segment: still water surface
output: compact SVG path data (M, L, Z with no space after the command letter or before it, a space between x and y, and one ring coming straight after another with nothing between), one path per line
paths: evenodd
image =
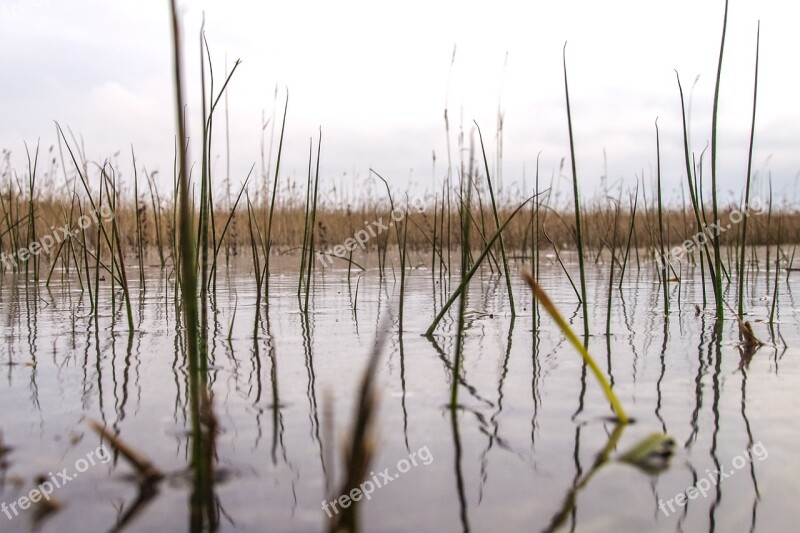
M325 483L341 473L343 443L348 435L359 380L380 329L390 330L378 374L380 402L374 472L396 477L360 504L364 531L542 531L561 510L567 513L563 531L789 531L796 515L800 468L800 394L797 274L779 278L779 322L772 333L764 322L773 290L764 273L749 280L754 331L766 344L749 359L738 344L735 322L726 319L722 338L714 338L714 316L696 312L694 303L703 303L699 285L688 281L671 287L673 301L669 320L664 319L660 289L649 274L627 273L621 289L613 292L611 336L606 338L607 273L589 270L590 350L610 376L621 401L636 422L623 429L612 457L654 431L665 431L677 441L669 469L656 475L613 461L589 475L596 456L607 444L615 428L601 390L548 316L532 317L531 294L517 275L514 280L517 317L511 320L504 280L485 271L472 282L457 412L448 410L456 336L453 317L445 318L432 342L421 335L453 288L423 267L413 270L407 280L403 332L398 334L399 279L380 280L376 269L348 281L346 269L318 273L307 320L298 312L297 277L289 267L271 276L269 301L257 315L254 274L243 265L220 272L210 315L210 382L221 432L217 441L218 479L215 489L220 508L222 531L323 531L327 517L322 502L335 496ZM0 287L2 317L0 355L0 429L8 449L0 475L0 502L12 503L36 486L35 477L70 469L102 443L84 418L97 419L169 474L154 496L138 508L126 531L188 531L191 479L185 472L190 455L186 365L172 294L158 269L148 270L146 290L132 289L137 331L129 337L120 296L112 309L108 294L95 328L88 299L76 282L54 281L48 290L6 275ZM138 491L130 466L120 457L93 465L53 492L61 509L37 524L42 532L109 531L136 503ZM574 292L557 265L543 268L541 283L580 332L581 319ZM672 513L665 503L706 478L716 482ZM0 512L0 531L31 531L33 514L30 508L11 520ZM571 487L581 484L572 509L563 507ZM750 460L736 460L751 448ZM720 468L728 476L717 483Z

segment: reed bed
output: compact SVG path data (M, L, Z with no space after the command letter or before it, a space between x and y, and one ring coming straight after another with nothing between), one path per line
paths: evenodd
M126 259L138 267L141 253L143 266L152 267L173 263L175 213L172 197L166 199L160 191L155 210L149 196L142 192L139 202L132 202L133 194L127 195L128 184L118 178L114 219L120 234L120 244ZM34 192L35 224L30 224L27 210L29 195L20 193L10 171L0 175L0 251L9 254L28 244L28 234L34 228L38 236L53 232L50 227L59 227L70 221L74 229L80 214L77 204L86 204L85 193L55 195L50 187L44 186ZM632 205L622 205L618 215L618 225L635 235L635 247L646 258L652 258L654 251L679 246L698 231L691 221L692 209L663 206L661 216L650 198L642 198L641 191L636 197L640 205L634 214ZM545 254L553 253L547 237L564 253L577 251L570 223L575 213L565 207L549 204L546 195L538 203L539 223L522 217L511 220L502 235L510 260L530 260L533 248ZM322 203L316 209L315 246L316 252L324 252L351 237L369 221L382 217L388 221L391 208L387 201L376 200L360 206L338 206ZM435 234L437 262L441 249L459 250L462 242L458 212L447 214L440 197L431 195L426 209L418 213L413 209L405 238L408 252L432 252L431 242ZM283 198L278 190L274 212L267 206L252 204L253 220L272 219L270 255L301 255L304 234L305 208L297 199ZM747 245L761 247L792 244L800 241L800 211L796 206L783 205L773 211L769 222L766 213L748 218ZM231 208L222 202L214 208L215 232L221 239L216 254L220 260L245 254L250 247L247 209L234 197ZM581 210L582 224L593 229L583 235L584 253L607 249L611 242L615 209L607 199L597 197L584 202ZM59 266L75 268L68 243L67 250L54 247L49 254L39 254L38 270L43 271L57 261ZM498 219L504 222L525 198L519 197L513 205L508 200L497 208ZM381 247L378 239L370 239L363 251L357 247L353 259L376 254ZM726 231L720 235L721 247L734 246L741 240L736 231ZM495 218L491 206L473 207L475 220ZM718 210L721 220L726 221L739 206L729 205ZM485 242L483 236L474 234L468 247L480 250ZM93 251L97 243L96 235L89 231L86 236L89 249ZM10 273L9 262L0 262L0 269ZM396 244L395 231L388 234L391 245ZM659 218L663 229L663 242L659 237ZM109 250L103 248L101 255L105 261ZM641 205L645 199L649 203L645 209ZM333 263L346 267L348 262Z

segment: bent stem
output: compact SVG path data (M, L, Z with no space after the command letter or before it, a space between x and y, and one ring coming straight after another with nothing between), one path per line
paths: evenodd
M534 297L538 300L548 313L568 340L582 356L585 362L590 368L610 403L618 419L620 424L628 424L630 421L605 376L587 350L578 338L546 293L538 284L528 272L522 272L523 277L533 291Z
M491 250L491 248L502 232L519 211L534 197L532 196L520 204L509 216L488 241L483 251L478 258L474 261L470 270L463 276L460 284L447 301L424 334L424 336L428 337L432 336L437 326L454 302L464 290L473 276L480 267L482 262Z

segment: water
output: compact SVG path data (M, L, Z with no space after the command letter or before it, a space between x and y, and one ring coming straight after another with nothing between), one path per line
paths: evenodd
M533 328L530 290L515 276L516 321L510 318L504 280L485 271L472 282L459 396L460 410L448 410L456 329L452 316L443 320L432 342L421 336L454 286L443 287L424 266L413 270L407 280L403 335L398 335L396 312L400 285L392 276L381 282L375 269L348 283L346 269L318 273L307 320L298 312L297 279L290 266L277 267L270 281L270 298L257 319L254 274L244 265L221 271L211 313L209 378L221 432L217 441L217 496L222 531L324 531L327 518L322 502L336 495L326 488L326 477L341 475L343 447L350 430L358 385L379 329L390 329L378 376L380 398L372 481L387 469L394 478L360 503L364 531L536 531L545 529L562 508L572 486L581 485L562 528L583 531L777 531L794 518L798 488L798 391L797 275L779 278L779 317L774 342L765 322L772 292L764 272L750 280L754 331L767 344L743 362L734 321L726 319L723 337L715 342L713 316L694 311L703 298L696 283L673 284L670 320L663 318L660 288L649 273L628 272L621 290L614 290L610 342L604 335L607 298L607 271L589 269L590 348L635 422L623 429L612 458L654 431L666 431L677 443L669 468L657 476L612 460L585 478L614 431L610 409L595 381L546 315ZM3 443L10 448L0 475L0 502L13 503L36 486L35 477L86 466L85 471L52 491L61 508L37 524L41 531L109 531L137 503L138 491L131 466L120 456L93 464L85 458L102 444L84 418L97 419L168 474L155 495L139 503L126 531L177 531L189 529L191 479L186 470L190 455L190 424L187 418L187 373L173 299L160 270L148 269L146 292L132 287L136 332L129 338L120 294L113 309L105 293L96 330L88 299L75 280L64 284L57 272L49 290L6 275L0 288L3 341L0 356ZM582 329L575 294L558 266L544 267L541 282L565 315ZM34 513L29 509L10 519L0 512L0 531L30 531ZM712 487L670 512L667 502L694 484ZM728 476L715 485L702 480L721 467ZM733 459L752 447L752 459L736 469Z

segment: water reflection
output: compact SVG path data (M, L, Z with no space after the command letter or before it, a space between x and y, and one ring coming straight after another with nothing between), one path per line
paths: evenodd
M159 269L147 270L147 291L136 286L137 276L129 275L136 331L127 332L122 298L106 298L112 282L100 282L99 295L57 269L48 288L7 275L0 285L3 342L0 359L5 376L0 389L4 409L0 483L3 501L11 501L40 474L62 469L94 443L82 417L95 417L115 435L146 454L169 476L160 485L144 488L126 482L132 467L117 454L107 470L91 470L57 495L68 504L50 516L46 525L68 531L90 514L98 520L89 530L262 530L264 522L285 531L322 531L326 518L318 503L336 488L338 450L345 439L366 345L383 329L389 329L390 354L379 363L377 379L384 398L376 417L375 466L382 466L408 454L415 443L428 445L437 458L430 470L414 470L361 504L363 530L399 529L386 520L402 518L416 529L483 530L500 523L510 530L586 528L602 512L620 531L729 530L734 527L765 531L787 517L780 507L799 487L779 474L800 467L800 460L781 452L800 436L791 407L800 376L793 346L799 341L792 305L796 278L779 278L780 305L773 325L756 308L750 321L759 337L772 342L755 351L740 343L735 322L726 322L721 334L712 316L693 307L702 305L702 289L684 269L680 286L672 287L669 319L664 318L660 288L648 274L628 272L613 307L611 336L590 338L592 350L599 353L624 404L631 405L638 422L624 432L602 420L608 409L582 363L519 283L516 320L507 315L504 281L488 273L471 284L460 371L454 366L459 330L455 314L444 319L431 339L420 336L454 286L444 270L408 269L403 321L383 322L399 299L399 281L370 270L358 276L332 270L315 281L307 313L298 313L294 272L271 276L269 300L255 293L249 268L221 268L206 301L209 367L192 382L180 305L173 298L174 278ZM598 470L615 456L617 444L655 430L669 432L683 445L671 468L657 475ZM672 497L761 440L774 453L768 462L750 467L665 518L656 502ZM583 319L558 264L541 267L541 277L573 324ZM606 304L607 276L597 275L590 288ZM454 384L459 392L457 409L445 408ZM636 503L616 511L621 497ZM604 325L604 311L592 318Z

